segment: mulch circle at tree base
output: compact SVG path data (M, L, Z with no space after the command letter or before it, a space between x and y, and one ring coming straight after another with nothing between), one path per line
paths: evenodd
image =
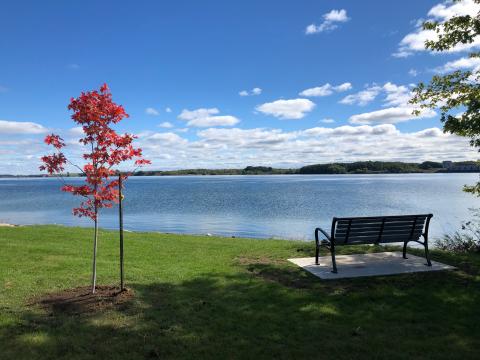
M102 312L106 310L115 309L122 309L126 308L128 303L134 298L134 290L127 288L122 292L118 286L97 286L95 293L92 294L90 286L84 286L60 291L55 293L45 294L36 298L32 299L29 305L34 306L39 306L53 315L58 314L68 314L72 315L77 314L93 314Z

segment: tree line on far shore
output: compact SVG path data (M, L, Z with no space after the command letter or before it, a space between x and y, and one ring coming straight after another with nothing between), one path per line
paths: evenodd
M204 168L160 171L138 171L131 175L136 176L177 176L200 175L271 175L294 174L366 174L407 173L423 173L446 172L480 172L480 163L473 161L452 162L450 168L445 168L441 162L427 161L420 163L391 162L375 161L360 161L349 163L332 163L308 165L300 168L276 168L264 166L248 166L242 169L208 169ZM80 174L74 173L68 173L64 176L80 176ZM21 177L12 175L0 175L0 177ZM30 175L26 177L38 177L46 175ZM474 168L474 170L462 170L462 168Z
M452 162L453 166L449 169L444 168L442 163L430 161L419 163L392 162L374 161L359 161L361 162L343 163L334 163L307 165L297 169L293 168L286 169L261 166L248 166L243 169L194 169L159 171L139 171L134 174L137 176L152 176L197 175L264 175L287 174L357 174L390 173L414 173L437 172L461 172L460 168L463 166L472 166L480 168L476 161Z

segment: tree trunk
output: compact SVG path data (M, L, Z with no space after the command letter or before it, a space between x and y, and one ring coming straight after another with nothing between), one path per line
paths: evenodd
M124 284L124 248L123 219L122 196L123 198L122 191L122 176L120 173L119 178L119 227L120 235L119 233L120 239L120 288L122 292L125 289Z
M96 289L96 264L97 250L98 230L98 211L97 207L95 207L95 211L94 230L94 242L93 257L93 261L92 282L92 294L94 294Z

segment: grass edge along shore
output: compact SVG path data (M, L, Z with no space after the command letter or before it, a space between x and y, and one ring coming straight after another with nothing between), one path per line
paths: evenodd
M33 299L46 294L89 284L91 267L91 229L47 225L39 226L0 227L0 345L2 359L102 358L107 359L180 358L303 358L370 359L374 358L475 359L480 343L479 311L480 289L480 254L456 255L432 249L432 258L458 267L458 271L425 273L331 281L322 281L286 261L287 258L313 256L313 244L301 241L263 240L133 232L125 234L127 286L136 294L129 302L102 312L74 314L57 313L35 306ZM100 285L118 284L118 232L101 230L99 242L98 273ZM338 249L342 253L385 251L384 247L355 246Z

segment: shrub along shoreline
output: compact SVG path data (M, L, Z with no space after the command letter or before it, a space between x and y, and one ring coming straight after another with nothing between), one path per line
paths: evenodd
M92 229L55 226L0 227L0 344L2 359L99 358L107 359L174 358L320 358L352 359L391 358L474 359L480 344L479 311L480 289L480 254L456 255L432 249L432 258L459 267L458 271L427 273L333 281L321 281L286 261L287 258L313 256L314 244L298 241L245 239L151 233L125 233L126 279L135 296L121 307L107 309L101 313L73 315L51 313L30 303L33 297L90 284ZM101 230L99 240L98 275L100 285L118 284L118 232ZM355 246L338 249L342 253L384 251L385 248Z

